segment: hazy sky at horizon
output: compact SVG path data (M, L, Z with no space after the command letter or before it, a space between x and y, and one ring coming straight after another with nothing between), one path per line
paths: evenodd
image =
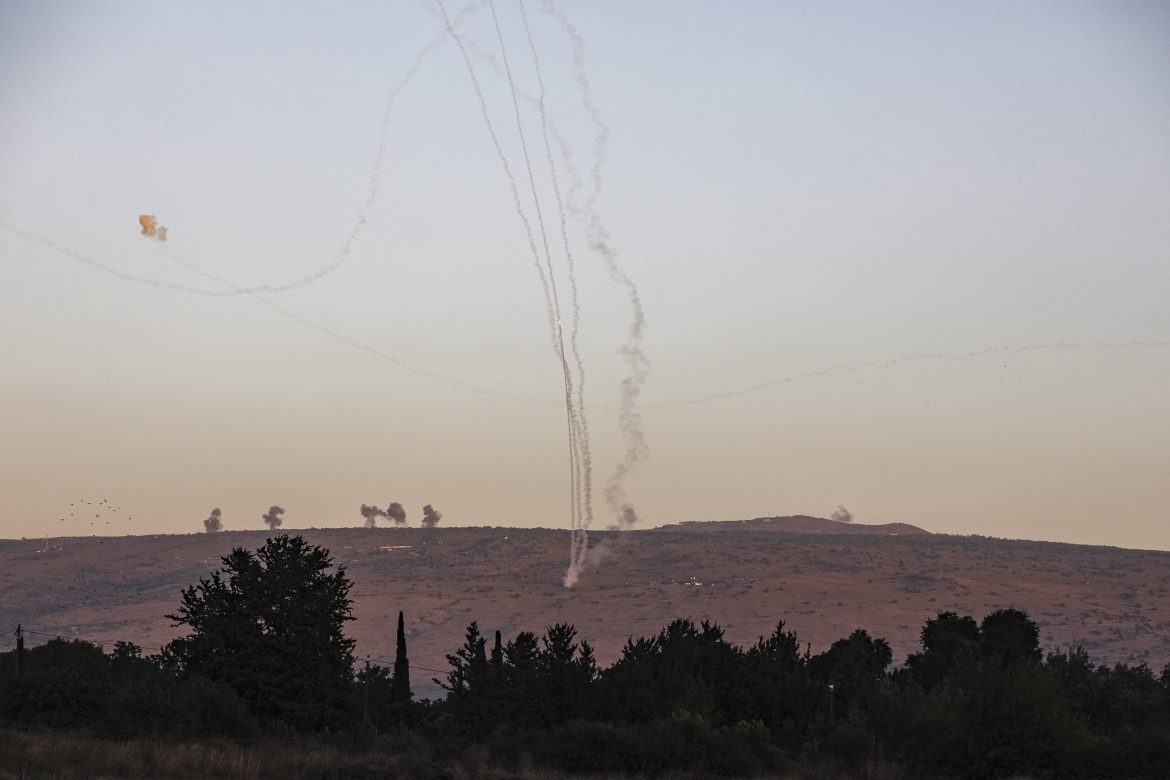
M641 399L650 458L626 484L645 524L852 510L858 522L907 522L938 531L1170 549L1170 5L1155 3L620 3L560 2L581 37L594 98L608 128L597 209L645 303L650 376ZM258 528L269 504L285 506L287 527L359 525L361 503L403 502L415 526L427 502L444 512L444 524L568 526L568 478L559 367L550 349L538 277L464 64L431 3L0 2L0 352L0 537L195 531L216 505L227 529ZM616 409L629 307L574 218L568 228L577 263L596 487L602 485L622 453ZM583 107L566 30L535 0L526 5L541 60L561 184L580 206L596 161L598 130ZM489 8L448 3L467 41L509 164L526 177ZM226 292L190 267L240 286L285 284L338 259L366 204L388 97L397 84L376 197L340 268L299 289L262 296L309 327L248 296L211 297L129 281L115 274ZM537 86L516 3L496 3L517 85L530 96ZM520 103L545 210L555 208L533 103ZM171 233L165 245L138 235L138 214L155 214ZM75 511L79 498L121 507L98 518Z

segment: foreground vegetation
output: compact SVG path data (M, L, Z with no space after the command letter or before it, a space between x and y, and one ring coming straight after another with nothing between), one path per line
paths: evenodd
M602 669L571 625L559 624L537 634L486 637L474 622L450 657L442 701L412 701L406 643L400 618L395 666L355 669L343 623L349 618L348 580L323 551L296 537L277 537L255 552L234 550L220 571L184 590L173 620L191 631L152 657L121 641L108 652L87 642L54 640L20 654L0 654L0 777L553 777L566 776L971 777L1170 777L1170 666L1156 674L1146 666L1098 666L1082 650L1041 655L1036 624L1018 609L997 610L980 620L946 611L925 621L919 649L895 669L889 645L860 628L814 656L781 621L771 635L746 648L732 645L716 624L677 619L652 636L631 639L614 665Z

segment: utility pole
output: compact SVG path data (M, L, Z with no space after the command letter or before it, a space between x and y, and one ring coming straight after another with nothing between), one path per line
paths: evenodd
M829 689L830 720L830 722L834 722L834 695L835 687L833 683L830 683L828 687Z
M23 668L24 642L22 629L19 623L15 632L16 640L15 669L15 674L17 678L22 677Z

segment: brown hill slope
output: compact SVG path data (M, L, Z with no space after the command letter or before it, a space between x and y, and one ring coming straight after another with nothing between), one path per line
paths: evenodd
M352 578L356 620L348 626L362 656L392 660L396 611L405 609L415 683L445 671L445 656L461 643L464 626L476 619L485 632L539 631L557 621L572 622L594 645L601 663L613 662L628 636L653 633L677 615L717 621L732 641L746 644L771 631L780 618L817 652L859 626L890 641L898 662L914 649L924 619L946 608L979 617L998 607L1022 607L1040 624L1042 644L1049 649L1080 643L1100 661L1146 661L1158 668L1170 661L1170 552L947 536L889 530L866 533L866 526L835 524L843 533L777 531L787 524L763 519L738 523L696 523L617 535L604 533L613 548L599 570L587 573L575 591L560 586L569 544L565 530L500 528L380 529L339 528L292 531L330 549ZM34 631L107 641L123 639L154 649L177 633L163 616L177 607L180 588L206 575L233 546L259 547L266 531L190 535L0 541L0 649L9 649L17 622Z
M921 535L930 533L919 527L903 523L876 524L872 525L843 522L817 517L799 515L797 516L766 517L734 522L720 521L700 521L686 522L676 526L665 526L665 528L681 528L691 530L744 532L753 531L805 534L857 535Z

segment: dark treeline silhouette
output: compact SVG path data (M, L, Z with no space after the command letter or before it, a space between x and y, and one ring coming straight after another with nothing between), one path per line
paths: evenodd
M87 730L99 735L147 735L169 737L289 738L306 734L402 734L444 756L472 755L504 768L536 765L571 773L735 775L931 777L1170 777L1170 665L1156 674L1146 666L1098 666L1081 649L1042 654L1037 626L1022 610L1000 609L981 619L944 611L924 621L920 648L896 667L889 644L859 628L816 655L781 620L771 634L744 648L728 642L717 624L679 618L651 636L630 638L612 666L599 668L589 643L568 623L505 638L471 623L439 682L447 694L439 701L413 701L403 615L399 612L393 665L355 664L341 626L350 618L349 579L322 549L283 535L253 553L239 548L223 559L223 569L181 592L179 610L169 617L191 631L147 658L132 644L118 642L109 654L89 642L56 639L20 653L0 653L0 724Z

